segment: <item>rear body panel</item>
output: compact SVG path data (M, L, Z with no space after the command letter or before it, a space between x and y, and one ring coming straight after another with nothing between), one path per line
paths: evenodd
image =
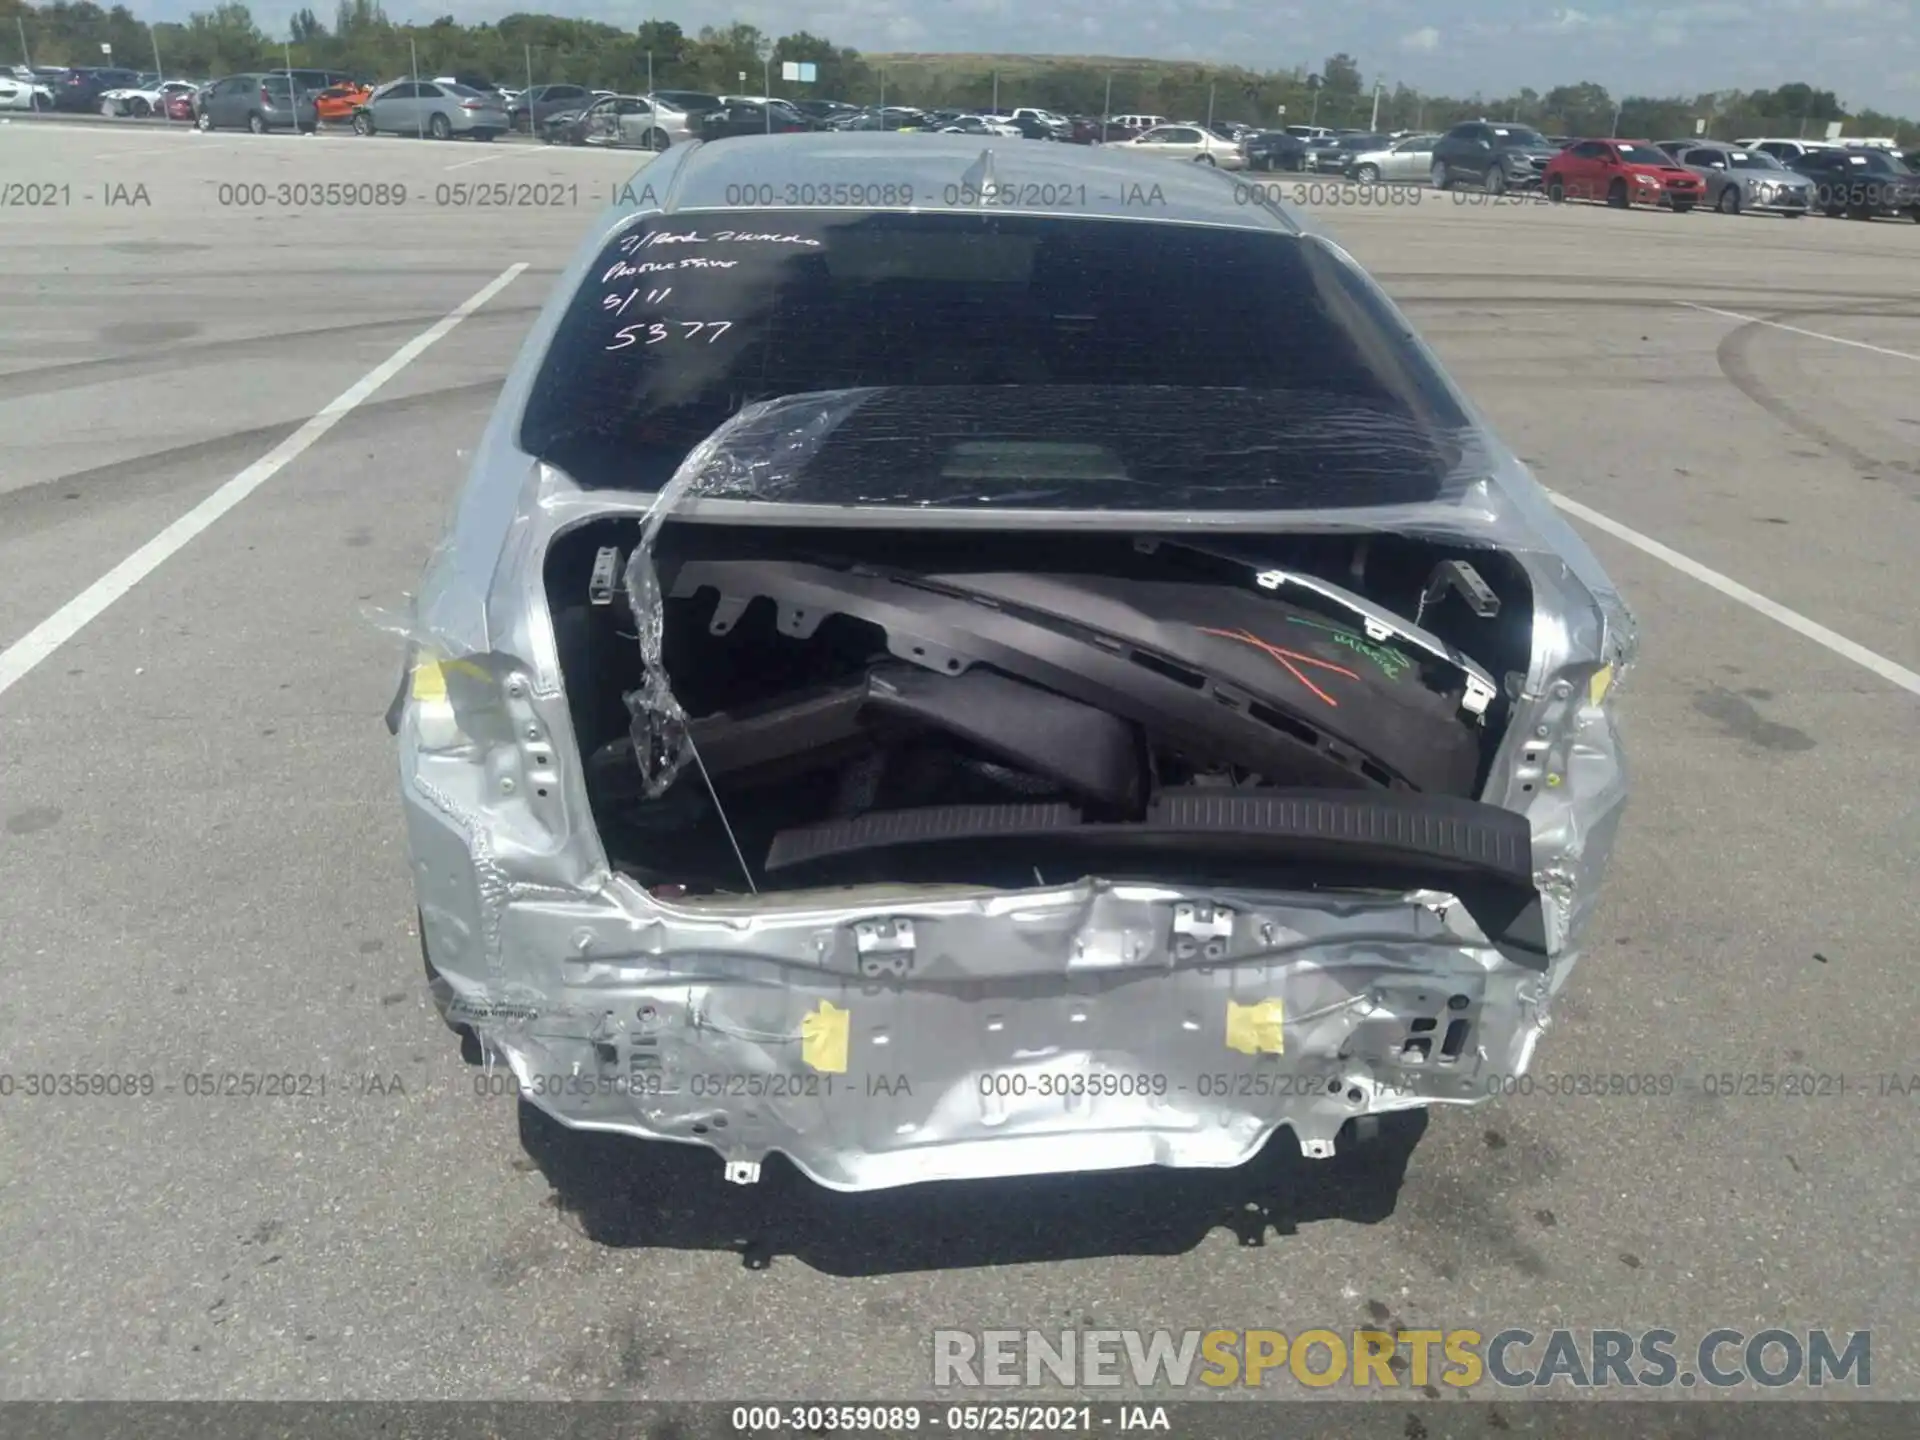
M506 385L452 524L404 630L415 649L393 722L425 946L442 1010L511 1066L526 1100L573 1126L709 1146L743 1182L777 1151L826 1186L856 1190L967 1176L1242 1163L1282 1127L1312 1156L1327 1156L1370 1113L1482 1100L1526 1067L1579 950L1627 790L1607 687L1634 652L1631 618L1592 556L1457 391L1465 421L1440 469L1395 499L1414 450L1381 452L1378 505L1300 492L1282 513L1196 490L1176 508L1044 508L1013 498L969 507L900 493L858 504L786 481L771 468L856 427L864 396L803 396L752 405L696 449L665 485L640 492L587 484L521 449L520 428L545 358L585 285L597 301L608 241L664 212L686 229L730 186L885 176L934 198L980 160L979 140L851 134L675 148L634 179L635 205L604 217L561 280ZM1228 546L1262 535L1389 535L1484 547L1523 574L1532 607L1473 789L1451 813L1411 795L1396 821L1360 818L1379 802L1278 798L1262 812L1176 799L1160 812L1164 832L1247 838L1248 853L1277 856L1266 876L1167 880L1163 859L1047 862L1025 883L815 883L805 870L872 839L844 830L789 841L804 888L694 897L638 880L611 859L596 820L546 577L549 554L575 532L616 521L641 537L598 584L625 598L651 675L676 573L655 558L676 533L727 541L750 527L793 538L875 532L961 536L987 556L1017 533L1169 537ZM1090 221L1256 229L1351 263L1281 212L1235 204L1230 180L1187 165L1168 175L1166 219ZM1134 163L1082 148L1007 142L992 167L1019 186L1126 180ZM684 713L663 677L628 701L636 731L697 792ZM1166 616L1140 589L1093 581L1108 606L1101 628L1171 647L1128 616ZM1189 636L1246 691L1287 682L1230 638ZM989 586L992 605L1048 609L1054 583L1012 573ZM1357 884L1334 884L1336 851L1371 867ZM1052 820L1033 805L1023 843Z

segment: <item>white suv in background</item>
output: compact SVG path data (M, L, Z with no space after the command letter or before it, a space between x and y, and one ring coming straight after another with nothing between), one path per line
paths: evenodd
M1736 139L1735 145L1743 149L1768 153L1790 169L1795 161L1812 152L1839 148L1831 142L1769 137L1754 137L1747 139Z

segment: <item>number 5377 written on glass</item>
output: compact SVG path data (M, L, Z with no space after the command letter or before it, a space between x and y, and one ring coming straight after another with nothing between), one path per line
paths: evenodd
M623 327L616 331L614 342L604 347L608 351L615 351L635 345L655 345L669 340L701 342L711 344L733 326L732 321L657 321Z

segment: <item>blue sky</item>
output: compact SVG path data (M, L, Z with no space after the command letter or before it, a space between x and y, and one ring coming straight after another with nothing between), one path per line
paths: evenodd
M1843 101L1920 117L1920 41L1916 40L1916 0L1653 0L1578 0L1577 9L1502 0L1476 4L1455 0L1050 0L1042 6L1019 0L750 0L640 5L607 0L467 4L452 0L387 0L393 19L426 19L449 10L472 22L522 9L588 16L631 27L646 18L672 19L690 31L739 18L780 34L802 28L858 49L1152 55L1245 63L1261 69L1313 63L1342 50L1357 57L1365 74L1449 95L1496 94L1590 79L1623 93L1675 94L1722 87L1759 88L1799 79L1837 92ZM288 0L261 0L252 7L262 25L278 33L296 5ZM176 19L212 0L150 0L148 18ZM328 20L332 2L313 5Z

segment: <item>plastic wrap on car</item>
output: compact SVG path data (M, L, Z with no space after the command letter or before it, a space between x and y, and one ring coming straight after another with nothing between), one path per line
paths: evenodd
M744 408L693 449L645 511L643 533L626 565L625 586L636 620L646 678L628 697L643 783L649 796L664 794L690 758L686 715L673 696L662 661L665 610L653 553L661 529L670 517L711 501L747 501L768 504L801 504L799 477L839 426L891 387L866 387L780 397ZM1637 630L1632 614L1589 550L1524 466L1487 440L1485 430L1472 426L1445 434L1446 451L1457 458L1432 499L1414 503L1360 507L1274 510L1246 518L1297 533L1398 534L1540 558L1565 567L1591 594L1604 615L1604 635L1590 637L1610 668L1611 683L1617 686L1637 651ZM1351 422L1328 437L1364 466L1368 446L1380 444L1365 425ZM1142 530L1169 528L1159 516L1140 515ZM876 495L853 503L884 507L889 497ZM1002 520L1019 505L994 506ZM964 524L966 511L944 512Z

